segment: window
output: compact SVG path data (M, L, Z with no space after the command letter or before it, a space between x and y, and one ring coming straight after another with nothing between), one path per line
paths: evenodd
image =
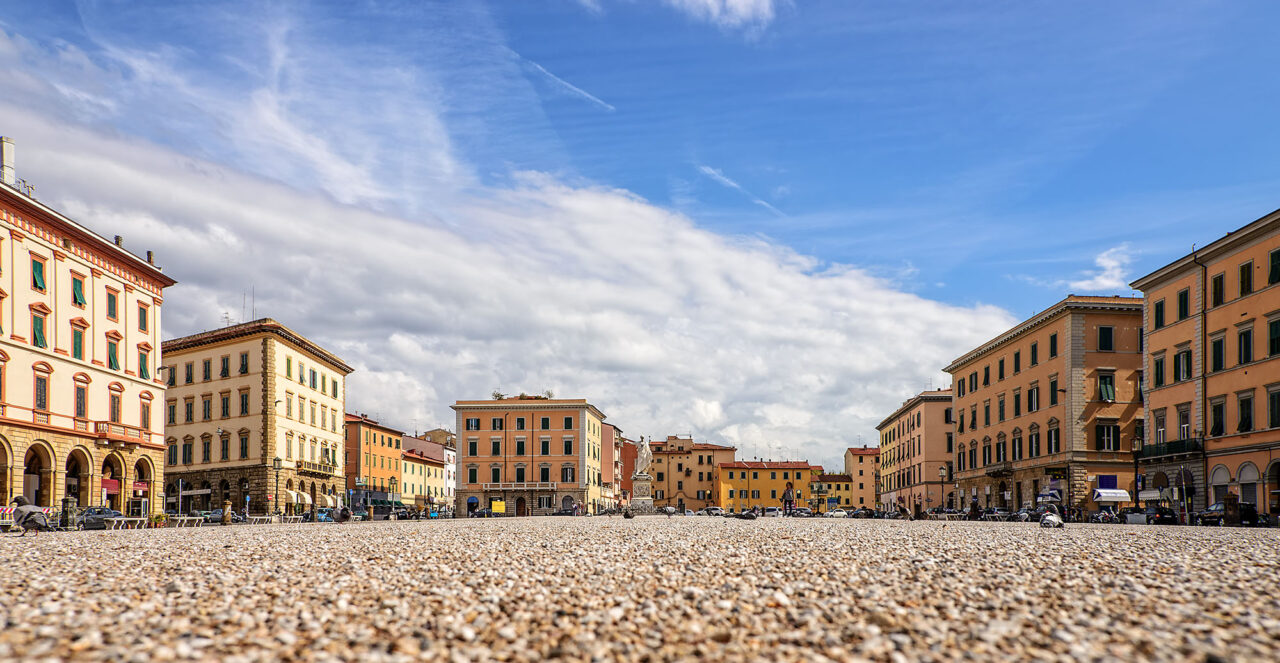
M515 467L515 481L522 483L526 480L524 467Z
M33 256L31 257L32 276L32 289L42 292L46 291L45 278L45 259Z
M563 441L564 455L573 455L573 439L566 439Z
M177 464L177 446L174 442L168 445L168 457L167 464L172 466Z
M1177 293L1178 320L1186 319L1190 314L1189 289L1183 289Z
M977 426L977 406L975 405L970 408L970 423L969 430L976 430Z
M469 431L478 430L480 429L480 422L479 418L467 418L465 421L465 430Z
M72 281L72 304L79 307L84 307L86 304L86 300L84 294L84 282L83 277L73 276Z
M1013 373L1016 374L1020 373L1021 369L1021 355L1020 351L1016 351L1013 356Z
M240 414L245 415L249 414L249 392L245 391L239 393L240 407ZM314 415L315 407L312 403L312 415L313 413L312 423L314 426Z
M167 405L167 423L171 425L176 425L176 402L169 402Z
M491 456L502 456L501 445L501 440L491 440Z
M564 430L573 430L573 417L564 417Z
M225 436L220 438L220 460L229 460L229 438ZM292 442L291 440L287 443L286 450L287 456L291 457L292 449Z
M139 304L138 309L138 327L139 331L146 332L148 329L148 323L149 311L147 306L143 304Z
M190 423L193 421L194 401L190 399L184 400L184 423Z
M1219 274L1212 277L1211 284L1211 305L1216 307L1222 305L1225 300L1225 278L1224 274Z
M1210 426L1209 435L1212 437L1222 436L1225 431L1225 426L1226 408L1225 400L1219 400L1210 404ZM1277 406L1275 395L1277 394L1272 394L1270 404L1272 411L1272 421L1276 421L1275 417L1276 413L1274 408Z
M501 480L501 468L497 467L491 467L491 481L494 483L499 483Z
M957 390L958 388L958 397L964 397L965 393L966 382L963 378L958 381Z
M1268 352L1269 356L1274 356L1280 354L1280 319L1275 319L1268 322Z
M1163 444L1166 439L1166 417L1164 411L1163 410L1155 412L1155 444Z
M239 439L240 443L240 459L246 459L249 457L249 437L246 435L241 435Z
M1243 329L1238 332L1238 364L1246 364L1253 361L1253 346L1252 329Z
M240 355L240 361L239 374L247 374L249 371L249 352L242 352ZM314 389L314 371L312 371L313 376L312 381L312 386Z
M107 289L106 294L106 314L108 319L114 321L118 319L118 293L110 289Z
M202 361L202 381L208 381L212 379L211 370L211 360L207 359Z
M1268 408L1269 418L1268 427L1273 428L1280 427L1280 390L1273 390L1268 393Z
M1049 338L1049 357L1053 358L1057 357L1058 353L1058 337L1057 333L1052 333Z
M516 417L516 423L515 430L525 430L525 417Z
M287 379L292 379L292 357L286 357L286 362L285 366L286 368L285 375Z
M478 472L477 468L472 467L468 469L468 483L474 484L478 482Z
M1098 329L1098 351L1105 351L1107 352L1114 351L1114 328L1110 326L1100 326Z
M182 447L182 460L183 464L191 464L193 461L193 454L192 441L189 439L184 441Z
M1016 436L1012 438L1011 445L1011 449L1012 453L1011 458L1014 462L1022 459L1023 446L1022 445L1022 440L1020 436Z
M1056 454L1061 452L1060 433L1059 429L1055 427L1048 430L1046 436L1046 454L1051 455Z
M1058 382L1056 377L1051 377L1049 383L1049 405L1054 406L1058 404Z
M1191 364L1191 349L1184 349L1176 354L1174 360L1174 382L1192 379Z
M976 448L970 448L969 451L968 462L970 469L975 469L978 467L977 460L977 452Z
M1153 358L1153 387L1160 387L1164 385L1165 381L1165 375L1164 356Z
M185 364L184 369L185 384L193 384L193 362L189 362Z
M550 439L542 439L541 442L541 447L540 451L542 456L550 455Z
M1003 395L998 398L997 412L998 416L998 421L1002 422L1006 419L1005 399Z
M1028 389L1027 394L1027 412L1033 412L1038 411L1039 407L1038 391L1038 387L1033 387Z
M1098 424L1095 429L1096 443L1097 450L1102 451L1119 451L1119 439L1120 429L1119 425L1113 424Z
M572 466L563 466L562 469L562 473L561 482L575 482L575 468Z
M503 430L503 426L504 422L502 418L496 417L491 419L491 430L498 431Z
M1237 396L1238 408L1238 432L1248 432L1253 430L1253 398L1251 394L1242 394Z
M1038 364L1038 344L1034 342L1030 345L1029 362L1030 366L1034 366Z
M1220 337L1211 340L1211 371L1217 371L1225 370L1225 339Z
M72 357L79 360L84 360L84 330L80 328L73 328L72 333ZM171 370L169 378L171 386L174 379L173 373Z
M983 417L984 424L983 422L984 427L989 427L991 424L991 409L990 402L984 402L983 408L984 418Z
M985 366L983 369L983 386L990 386L990 366Z
M223 394L220 398L220 413L222 418L230 418L230 394ZM291 408L291 401L290 406Z
M211 440L205 437L202 441L202 462L207 463L211 461Z
M75 387L75 417L81 419L87 418L87 386L78 383Z
M145 350L139 350L139 377L142 379L149 379L149 352Z
M550 423L549 425L550 417L542 417L540 421L540 430L550 430Z
M477 440L468 440L468 456L478 456L477 445Z
M1016 417L1021 416L1022 408L1022 395L1020 391L1015 389L1012 394L1013 410L1013 416Z
M118 358L118 344L114 341L108 341L107 345L108 367L113 370L119 370L120 366Z
M32 344L36 347L43 348L47 348L47 342L45 336L45 323L46 319L43 314L32 314Z
M1252 261L1251 261L1240 266L1239 270L1240 280L1240 286L1239 290L1241 298L1250 294L1253 292L1252 284Z
M1005 362L1004 358L998 359L997 370L997 380L1003 380L1005 376Z
M976 371L970 374L969 381L969 388L970 392L974 392L978 389L977 377L977 373Z
M206 421L212 419L212 400L209 396L202 399L202 419Z
M1115 375L1109 374L1099 374L1098 379L1099 392L1098 396L1101 401L1112 402L1116 401L1115 393Z
M522 439L517 439L515 443L516 447L515 455L520 456L526 455L525 450L525 441Z
M219 377L226 378L230 375L230 356L224 356L220 358L220 366Z

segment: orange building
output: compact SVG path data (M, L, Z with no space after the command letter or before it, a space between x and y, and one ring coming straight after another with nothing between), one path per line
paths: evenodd
M402 431L383 425L363 414L358 415L345 413L345 448L347 488L352 497L351 504L364 507L374 514L385 513L392 507L401 505L400 490L402 455Z
M1013 508L1051 500L1089 511L1134 500L1134 439L1143 437L1141 299L1125 297L1085 297L1072 295L954 361L945 370L953 376L953 394L957 504L963 508L976 499L980 506Z
M1192 511L1221 501L1229 492L1273 517L1280 512L1280 373L1280 214L1277 210L1135 281L1132 286L1145 294L1146 364L1150 369L1145 410L1151 434L1138 453L1146 500L1163 500Z
M608 508L603 487L603 430L605 415L585 399L554 399L542 396L521 396L488 400L458 401L451 407L456 413L460 442L456 509L461 514L492 507L494 502L503 501L506 516L546 515L562 509L595 512Z
M737 448L709 443L696 443L689 437L668 436L665 441L650 442L654 462L649 472L653 475L653 503L656 508L671 506L682 512L687 509L697 511L716 504L714 470L717 465L734 461Z
M715 466L715 504L732 513L745 511L754 508L783 507L782 499L787 484L791 484L794 495L795 506L805 506L810 498L810 482L814 476L810 464L805 461L737 461L721 463Z
M951 462L954 451L954 435L952 418L951 389L923 392L904 402L902 406L877 426L880 436L880 499L888 505L902 504L917 514L937 506L955 507L954 496L949 504L945 496L954 492Z
M881 453L879 447L847 448L844 457L844 473L850 477L851 503L852 508L866 507L874 510L880 502L879 491Z

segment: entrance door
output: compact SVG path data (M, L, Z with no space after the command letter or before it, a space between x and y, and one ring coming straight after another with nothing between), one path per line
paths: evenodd
M516 501L515 508L515 515L518 517L523 517L527 515L527 511L526 500L522 497L518 497Z

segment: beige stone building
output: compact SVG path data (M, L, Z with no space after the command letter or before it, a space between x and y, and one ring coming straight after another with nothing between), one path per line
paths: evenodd
M504 500L507 516L550 514L559 509L577 509L594 513L604 510L602 429L606 415L585 399L555 399L539 396L520 396L489 400L458 401L451 407L456 413L460 447L455 509L462 514L489 507L496 500Z
M935 507L956 507L954 496L949 503L946 497L954 493L951 463L954 452L954 433L952 419L952 396L950 388L923 392L909 399L877 426L880 437L880 501L892 507L901 505L918 514Z
M879 485L880 475L879 468L881 455L878 447L847 447L844 457L844 473L850 477L851 505L855 509L861 507L876 509L879 502Z
M26 194L13 175L13 143L4 137L0 142L4 167L0 179L0 387L0 504L8 505L15 495L24 495L36 505L58 507L67 497L77 506L106 505L133 516L159 512L159 490L163 475L163 426L156 411L165 393L157 375L163 289L176 283L151 262L125 251L121 238L110 241Z
M163 349L167 369L164 413L168 448L166 463L166 507L182 512L220 507L228 499L238 511L247 507L251 513L306 511L319 506L337 506L343 499L343 421L346 376L353 370L337 357L274 319L262 319L164 342Z
M669 436L663 441L651 441L650 445L653 456L653 464L649 471L654 478L652 484L654 506L659 508L671 506L682 512L686 510L696 511L719 504L716 499L717 487L714 473L717 465L736 461L736 447L695 442L689 437Z
M976 500L980 507L1004 507L1012 510L1041 501L1053 501L1089 512L1105 507L1123 506L1134 498L1134 440L1142 438L1142 300L1128 297L1085 297L1072 295L959 358L944 370L952 375L955 443L956 502L963 508Z

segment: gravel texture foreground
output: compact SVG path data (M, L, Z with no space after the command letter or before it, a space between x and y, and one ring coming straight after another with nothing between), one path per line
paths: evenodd
M467 521L213 527L197 529L48 534L0 540L3 561L0 658L141 661L184 659L236 661L296 660L580 661L735 660L1280 660L1280 534L1270 530L1070 525L1064 530L1042 530L1033 524L764 519L752 522L712 518L556 518Z

